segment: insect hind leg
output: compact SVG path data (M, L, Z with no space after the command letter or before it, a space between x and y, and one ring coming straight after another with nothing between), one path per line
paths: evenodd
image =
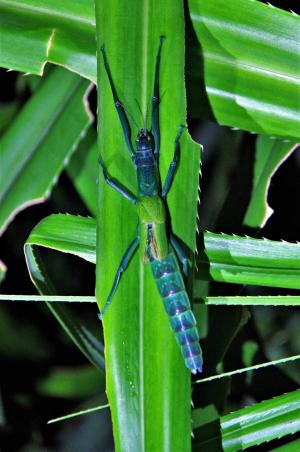
M190 266L190 262L186 255L184 250L178 239L172 234L170 236L170 241L175 251L177 256L183 267L183 273L186 275L184 276L188 276L188 274Z
M121 277L123 273L127 268L129 263L136 251L138 247L139 243L139 239L137 236L130 244L125 252L123 257L117 270L112 287L109 294L105 304L101 312L98 316L100 320L102 320L108 308L111 303L120 281Z

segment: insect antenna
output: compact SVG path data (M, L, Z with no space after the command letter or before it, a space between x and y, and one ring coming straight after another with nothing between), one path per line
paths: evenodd
M132 113L130 113L130 111L126 108L124 108L124 105L123 107L125 111L131 119L137 128L138 131L140 127L139 126L139 125L135 119Z
M146 111L146 115L145 124L147 130L148 130L147 127L148 116L149 110L149 106L151 102L151 101L150 99L147 105Z
M143 130L146 131L147 123L147 121L146 123L147 117L146 117L146 121L143 115L143 113L140 105L137 99L135 97L135 101L137 105L139 112L140 112L143 123Z

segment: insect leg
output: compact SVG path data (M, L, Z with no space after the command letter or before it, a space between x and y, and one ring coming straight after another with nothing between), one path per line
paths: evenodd
M135 154L132 146L131 139L131 134L130 127L127 116L123 107L118 97L117 93L112 77L105 50L104 46L102 45L101 50L103 57L104 65L109 81L114 100L115 106L117 110L119 116L123 131L127 147L129 151L131 158L133 159Z
M152 128L154 139L155 144L154 155L158 158L160 141L159 124L159 73L161 54L161 50L162 46L165 36L160 36L160 43L156 59L155 77L154 84L154 93L152 99Z
M99 157L98 161L101 167L102 167L103 173L106 183L107 183L125 198L131 202L132 204L136 204L137 202L137 198L128 191L117 182L111 178L108 174L108 172L104 164L100 158Z
M102 320L104 315L112 301L114 295L117 289L121 277L123 272L126 270L129 263L131 259L135 253L138 247L139 243L139 239L137 236L130 244L126 251L125 252L120 264L117 270L112 287L109 294L101 313L98 315L100 319L101 320Z
M182 247L182 246L176 237L172 234L170 234L170 241L175 251L177 256L179 259L183 267L183 273L186 275L184 276L188 276L189 266L189 260L186 255Z
M185 128L182 124L179 128L179 130L175 139L175 143L173 159L169 167L165 182L162 191L162 198L166 197L170 189L172 182L177 166L179 159L179 152L180 150L179 145L179 141L183 132Z

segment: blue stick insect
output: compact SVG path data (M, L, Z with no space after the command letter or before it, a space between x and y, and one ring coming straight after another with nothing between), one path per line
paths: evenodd
M166 215L165 200L171 186L178 162L179 152L179 141L185 127L181 125L175 140L174 156L168 171L164 185L160 189L160 177L158 163L160 142L159 119L159 74L161 53L164 36L161 36L156 62L154 85L154 91L152 99L152 127L150 131L145 127L139 131L136 141L136 151L134 151L131 140L131 130L125 110L118 97L108 62L104 46L101 48L105 68L123 131L126 144L137 173L138 195L134 196L130 192L109 176L107 169L100 158L99 162L102 168L105 181L120 194L137 207L139 220L137 237L131 242L124 255L119 266L110 292L101 314L98 316L102 319L114 296L122 275L139 246L143 263L150 263L153 275L176 339L180 347L186 366L193 373L202 371L202 356L196 324L177 259L182 263L184 274L188 273L188 260L178 240L171 233L168 241L166 226Z

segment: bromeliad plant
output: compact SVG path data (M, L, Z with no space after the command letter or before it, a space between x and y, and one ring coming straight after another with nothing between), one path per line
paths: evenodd
M25 255L30 275L42 298L72 339L99 371L106 371L106 390L113 423L114 441L117 450L157 451L164 450L190 451L192 429L194 433L193 450L239 450L299 431L299 390L224 415L228 385L215 380L216 367L224 371L227 351L234 337L248 319L242 305L300 305L298 296L210 297L207 281L247 284L294 289L299 288L299 246L295 244L206 232L199 235L196 243L200 148L185 131L175 143L180 146L180 157L175 178L167 198L171 230L180 240L197 270L187 283L193 300L202 300L202 307L195 306L195 314L205 337L205 310L208 305L238 305L235 311L214 309L215 332L211 326L204 342L204 377L194 382L194 406L191 414L191 379L175 341L149 268L133 256L128 270L114 295L114 300L103 320L105 358L102 344L83 323L74 320L62 302L68 298L57 298L57 291L46 273L37 247L45 247L74 254L96 265L96 298L85 298L103 310L126 245L136 233L137 218L134 208L106 185L107 175L98 164L98 157L115 179L110 184L130 197L124 186L135 193L135 176L124 143L123 131L130 150L130 140L140 129L144 130L144 138L151 137L138 117L147 118L148 104L158 83L154 70L159 36L166 36L159 74L160 109L152 108L152 124L156 151L160 133L159 171L163 180L171 181L169 167L179 126L186 123L186 88L189 113L197 118L212 119L222 124L258 133L251 197L242 224L256 228L263 227L271 213L266 199L271 176L279 165L292 151L298 138L297 99L297 51L296 34L298 18L292 14L249 0L189 1L185 20L182 2L150 0L141 4L135 1L96 1L84 0L73 2L19 0L12 2L0 0L3 22L3 50L0 63L6 68L42 75L46 61L65 68L52 70L36 88L31 80L32 95L3 137L1 150L0 225L3 231L20 210L47 197L64 166L81 197L96 219L59 214L45 218L34 228L25 244ZM98 147L90 127L92 119L85 102L89 91L89 82L98 83ZM145 243L149 260L163 257L153 254L162 242L151 239L152 214ZM102 46L109 57L109 73L113 80L107 77L101 51ZM251 359L246 370L258 370ZM228 377L231 373L221 372L216 378ZM186 30L186 73L185 68L185 26ZM99 179L96 198L96 172ZM278 361L286 362L296 356Z

